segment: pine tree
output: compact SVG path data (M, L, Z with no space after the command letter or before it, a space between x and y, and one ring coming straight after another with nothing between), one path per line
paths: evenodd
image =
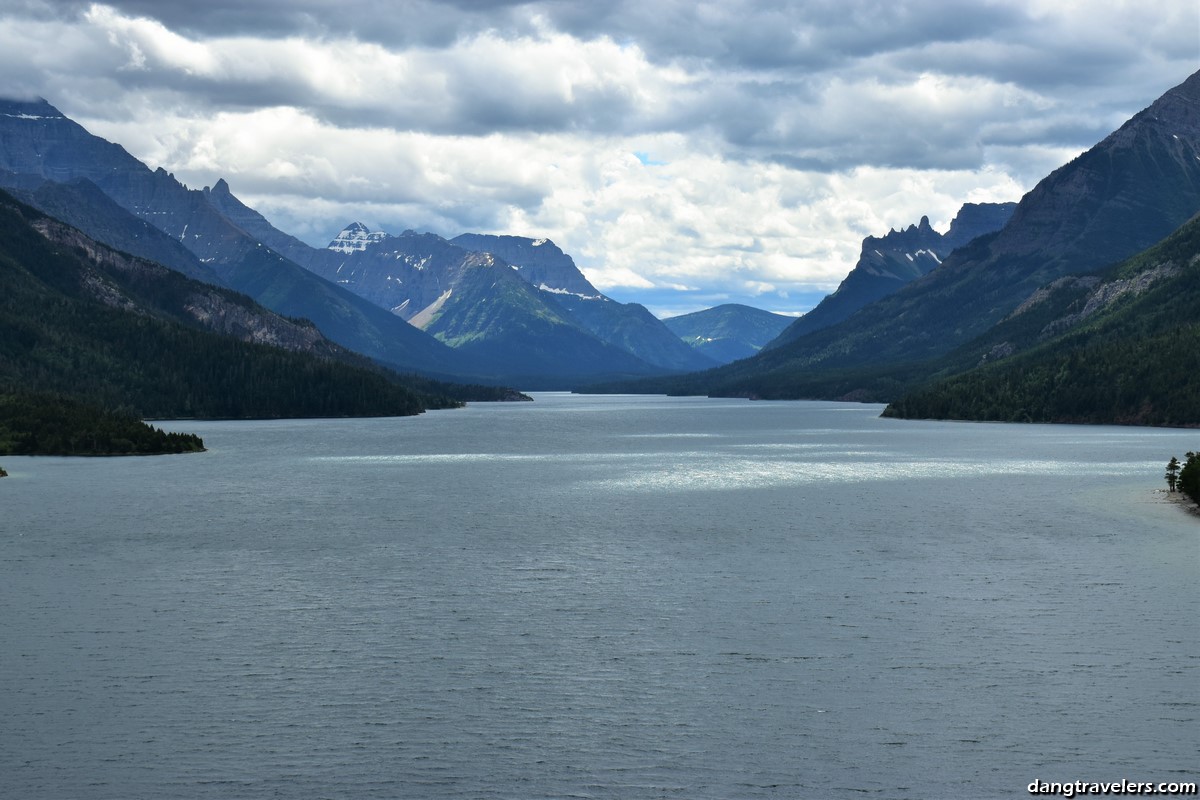
M1177 490L1178 481L1181 467L1180 463L1176 457L1172 456L1167 466L1166 471L1165 478L1168 484L1170 493Z

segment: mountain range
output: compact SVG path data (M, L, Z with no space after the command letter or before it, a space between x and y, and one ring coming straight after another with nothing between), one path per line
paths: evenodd
M406 415L427 409L452 407L467 399L500 399L499 391L419 382L418 386L327 339L311 322L280 316L235 291L194 280L161 265L111 248L0 191L0 395L42 393L79 398L107 409L124 409L141 417L205 417L212 418Z
M493 384L518 383L535 388L561 388L581 381L701 370L717 363L686 346L641 305L619 303L598 292L559 248L543 240L465 235L452 243L431 234L385 235L352 224L329 248L314 248L273 227L263 216L237 199L223 179L201 190L188 189L163 169L151 170L117 145L94 136L46 102L0 101L0 182L23 201L64 220L96 240L168 266L194 278L243 292L279 314L311 320L328 338L395 370Z
M272 226L263 216L234 198L226 181L220 180L205 192L209 202L236 225L291 261L389 311L471 358L472 368L533 388L556 388L599 375L648 375L704 369L715 363L684 346L641 305L616 303L590 284L568 255L548 240L464 233L448 241L434 234L406 231L396 237L355 222L348 225L324 248L314 248Z
M1025 195L1002 228L959 246L930 271L835 323L794 336L788 334L752 359L685 377L607 387L613 389L735 396L900 401L908 393L935 381L1011 358L1042 340L1013 334L1013 314L1031 299L1049 293L1060 296L1068 285L1081 292L1092 282L1104 282L1106 269L1159 243L1200 211L1200 76L1199 72L1172 89L1095 146L1047 176ZM1185 325L1196 319L1200 309L1181 307L1177 325ZM1027 321L1048 311L1043 305ZM1200 409L1192 422L1200 423Z
M844 320L863 307L894 293L907 284L929 273L955 250L980 236L997 231L1007 223L1016 208L1016 203L967 204L962 206L945 235L932 228L926 215L918 223L900 231L894 230L881 237L866 237L862 244L861 254L855 266L834 292L826 297L813 309L799 318L769 346L777 347Z
M77 200L98 199L99 205L68 203L64 220L96 239L152 260L161 257L162 237L144 237L144 222L178 242L196 262L186 267L181 253L164 263L199 278L205 270L216 274L219 284L246 294L278 313L310 320L331 340L394 368L443 374L470 374L477 365L460 360L452 350L349 291L322 280L263 244L221 212L205 191L190 190L161 168L153 171L118 146L94 136L46 102L0 101L0 185L17 190L19 198L39 208L41 198L56 190L44 183L69 184ZM65 212L61 205L45 207L48 213ZM118 209L127 213L121 224Z
M276 313L275 330L308 339L309 357L372 373L372 363L438 378L448 376L495 384L511 378L533 388L555 388L605 380L607 389L779 398L822 398L893 401L889 414L1200 424L1200 414L1179 413L1184 403L1145 396L1133 409L1129 393L1086 410L1032 404L1029 386L1046 390L1047 364L1057 365L1058 388L1107 379L1126 386L1118 369L1134 370L1125 354L1137 352L1181 387L1169 397L1191 397L1190 378L1149 352L1173 352L1198 316L1190 287L1196 259L1186 252L1197 233L1186 225L1200 209L1200 72L1171 90L1095 146L1041 180L1018 204L965 204L945 235L933 230L928 221L864 240L860 262L831 297L794 323L733 305L662 322L638 304L616 302L597 291L563 251L547 239L469 234L450 239L409 231L393 236L352 222L324 248L314 248L281 231L235 197L224 179L201 190L189 190L162 169L151 171L118 146L93 136L45 102L0 101L0 182L20 200L55 218L65 246L92 260L75 283L102 292L87 302L123 304L111 290L115 276L95 278L96 264L114 263L115 256L95 256L103 247L216 291L236 290ZM14 342L29 341L30 321L9 320ZM30 207L9 201L26 224L39 231ZM979 391L1009 397L1012 402L979 403ZM164 308L137 308L123 311L161 318ZM186 315L173 321L193 328L200 320ZM68 341L71 336L56 331L42 338ZM179 295L183 289L155 289L151 294ZM398 384L385 369L384 383Z

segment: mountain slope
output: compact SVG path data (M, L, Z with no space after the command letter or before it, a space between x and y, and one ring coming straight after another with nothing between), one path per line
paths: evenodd
M35 189L27 191L12 190L13 195L22 201L83 232L91 239L103 242L116 249L169 267L191 278L216 285L225 285L219 276L204 264L178 241L122 208L89 180L80 178L64 184L46 180Z
M1038 319L1042 341L1024 353L990 360L980 367L909 393L889 405L884 414L893 417L1048 422L1074 422L1200 426L1200 218L1195 218L1158 245L1098 277L1066 279L1079 285L1051 287L1032 296L1014 317L1014 323L1046 306L1052 309L1049 320ZM1054 294L1087 287L1065 303L1056 301Z
M148 417L248 417L418 414L424 407L454 405L450 401L421 395L400 385L398 376L390 376L326 340L312 325L279 317L232 291L196 282L164 267L111 250L74 229L0 194L0 392L53 392L82 398L109 408L131 408Z
M717 362L692 348L682 345L678 337L644 307L635 303L619 303L599 292L578 269L573 260L550 240L511 236L463 234L450 241L469 250L491 253L513 266L522 278L541 292L544 300L557 307L567 317L604 342L631 353L649 364L671 371L690 371L709 368Z
M719 363L728 363L755 355L768 343L775 339L794 322L793 318L739 304L725 304L708 309L663 320L669 330L686 343Z
M943 236L932 228L926 216L919 223L901 231L892 231L882 237L868 237L864 239L859 260L835 292L823 299L814 309L798 319L768 347L778 347L813 332L844 320L861 308L894 293L907 284L923 276L935 268L956 249L981 235L999 230L1011 217L1016 203L998 204L965 204L953 220L949 231Z
M34 103L0 100L0 177L28 189L35 178L63 183L86 178L122 207L178 241L227 285L251 296L268 307L286 315L311 319L328 337L349 348L396 367L440 374L474 374L478 365L464 361L462 356L344 289L329 284L264 245L221 213L205 192L189 190L162 169L153 172L118 146L92 135L43 101Z

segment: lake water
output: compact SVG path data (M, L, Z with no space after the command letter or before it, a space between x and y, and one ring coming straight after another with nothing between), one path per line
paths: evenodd
M1200 446L1200 432L1123 428L909 422L878 419L878 405L542 394L535 403L486 405L401 419L171 423L204 436L208 454L136 459L3 458L0 504L0 796L16 798L920 798L1023 797L1031 780L1195 781L1200 726L1200 520L1160 498L1165 461Z

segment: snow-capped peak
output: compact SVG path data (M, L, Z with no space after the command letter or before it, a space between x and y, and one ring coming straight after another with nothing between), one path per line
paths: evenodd
M373 232L361 223L355 221L342 230L326 248L344 254L349 254L366 250L368 246L382 241L387 238L386 232L380 231Z

